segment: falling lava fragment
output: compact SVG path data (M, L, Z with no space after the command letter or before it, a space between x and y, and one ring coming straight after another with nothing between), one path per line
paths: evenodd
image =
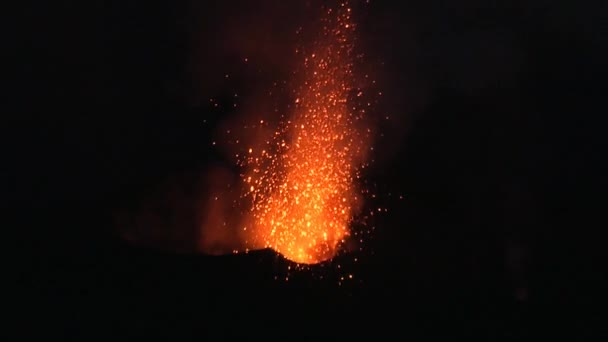
M312 45L311 51L304 53L305 49L298 49L302 63L301 68L295 72L297 83L293 90L294 102L291 113L286 116L272 136L267 139L265 148L258 150L248 149L246 157L239 162L246 170L242 176L245 186L245 194L243 198L251 201L251 220L247 238L252 249L261 246L274 249L288 259L298 263L311 264L322 262L335 256L340 246L349 235L349 227L362 193L357 188L359 169L364 162L364 151L369 130L363 129L362 119L365 112L349 101L350 94L359 92L355 89L353 40L355 28L348 3L343 3L335 9L325 8L319 38Z

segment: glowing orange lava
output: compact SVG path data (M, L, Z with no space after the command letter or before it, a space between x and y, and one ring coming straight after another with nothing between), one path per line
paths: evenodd
M248 232L248 244L253 248L261 246L273 249L295 262L309 264L316 263L332 258L349 234L349 229L360 195L356 183L365 145L365 135L360 127L364 111L353 105L349 98L358 94L354 86L353 65L355 58L353 51L353 42L355 27L348 3L342 3L338 8L326 9L321 27L320 38L316 40L311 51L307 53L298 50L303 67L295 73L298 77L299 85L295 87L292 110L262 149L247 148L246 156L240 163L247 171L242 175L246 194L242 197L251 200L252 227L244 227Z

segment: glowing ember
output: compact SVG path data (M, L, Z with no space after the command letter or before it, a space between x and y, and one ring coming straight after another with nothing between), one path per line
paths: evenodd
M353 65L353 37L356 25L351 18L351 10L347 3L343 3L336 9L326 9L320 36L313 45L313 50L302 57L303 48L297 50L303 60L303 68L294 74L301 76L301 83L295 87L292 111L281 123L262 149L247 148L239 163L247 170L242 176L245 186L244 198L251 201L252 230L246 228L249 248L272 248L292 261L309 264L327 260L336 254L339 246L349 234L349 225L354 215L360 193L356 186L359 164L362 160L366 134L357 128L364 112L348 101L351 92L360 93L354 86Z

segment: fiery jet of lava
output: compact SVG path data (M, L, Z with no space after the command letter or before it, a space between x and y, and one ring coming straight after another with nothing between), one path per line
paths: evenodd
M361 122L364 111L356 107L349 99L353 93L357 97L353 69L355 58L353 51L353 42L355 27L348 3L342 3L336 8L325 9L319 37L309 52L297 51L302 61L301 69L293 73L298 76L298 84L293 91L294 101L290 115L285 116L279 127L267 141L264 148L258 149L249 148L241 164L247 170L242 176L246 188L243 198L251 200L251 221L246 228L248 243L253 248L262 246L273 249L295 262L308 264L317 263L333 257L349 234L349 229L360 195L357 186L358 171L363 159L367 130L361 130Z

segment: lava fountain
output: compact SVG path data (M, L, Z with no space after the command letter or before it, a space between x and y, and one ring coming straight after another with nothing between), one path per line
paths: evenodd
M246 232L245 237L247 249L271 248L296 263L311 264L322 262L335 256L349 235L349 227L360 204L362 193L358 185L359 171L364 166L369 132L364 123L365 109L355 104L362 93L356 85L354 64L357 59L354 50L356 25L352 17L352 10L347 1L334 8L325 8L321 21L318 37L310 46L296 49L296 54L301 61L300 65L294 73L291 112L283 117L276 130L259 146L247 148L238 161L243 170L241 176L244 187L241 198L247 205L249 218L242 228Z

